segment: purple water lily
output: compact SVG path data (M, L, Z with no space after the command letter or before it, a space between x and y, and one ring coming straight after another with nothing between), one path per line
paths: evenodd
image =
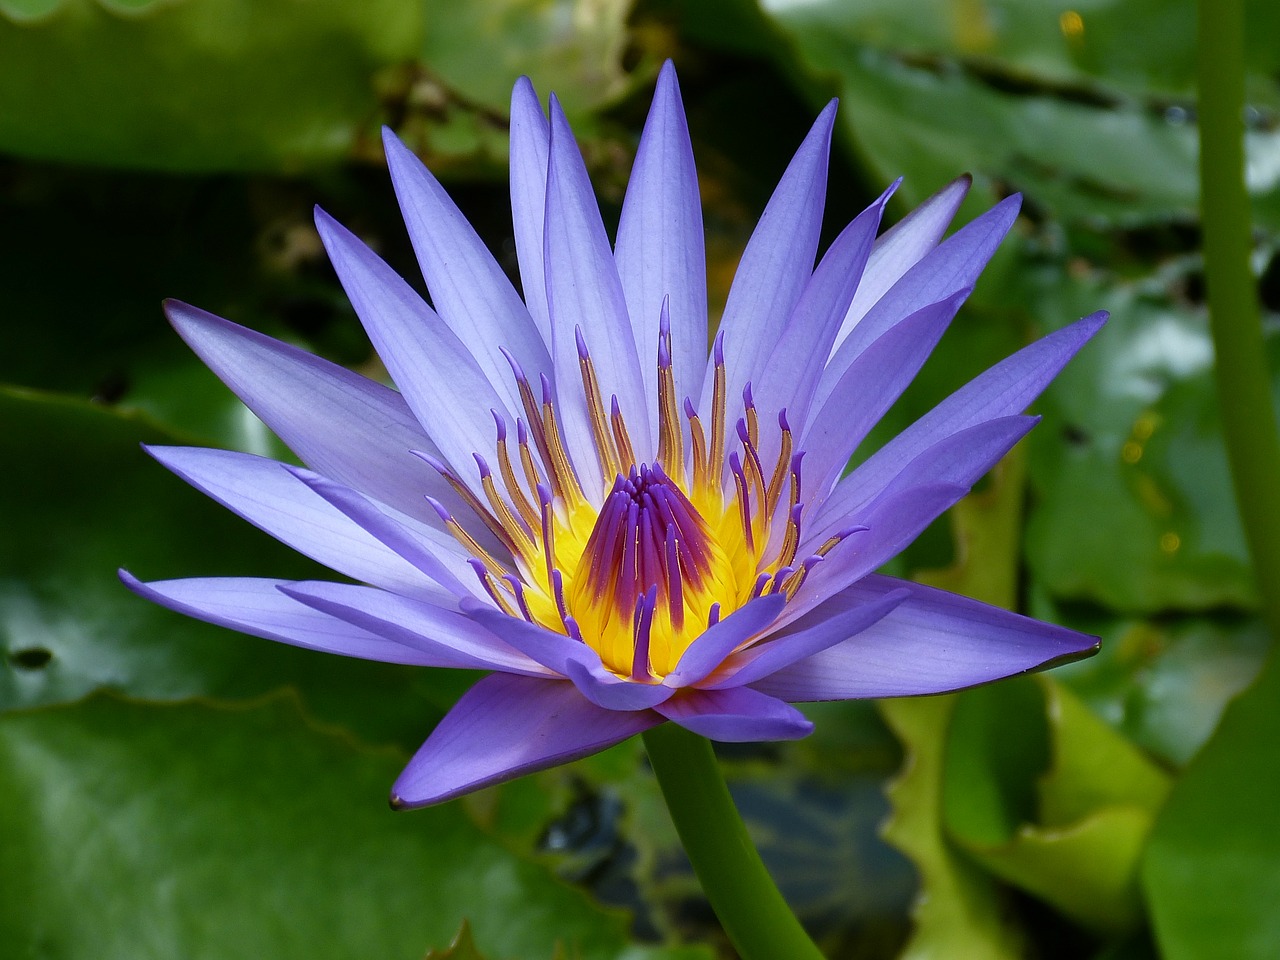
M598 751L667 720L724 742L802 738L813 726L792 702L928 694L965 688L1094 651L1097 640L951 594L873 573L973 486L1036 422L1022 412L1105 319L1096 313L1021 350L962 388L844 477L851 454L924 363L1018 213L1015 196L942 240L970 182L957 179L878 237L881 215L896 183L838 236L815 267L835 104L824 109L784 174L744 253L714 342L708 351L704 242L694 162L673 67L662 69L611 249L577 144L553 95L547 117L527 79L516 83L511 107L511 201L524 300L430 172L389 132L385 144L394 185L435 309L352 234L319 210L316 225L340 279L399 392L186 304L167 303L169 319L192 348L311 469L219 449L151 448L160 463L266 532L358 583L208 578L126 583L143 597L199 619L297 646L387 662L491 671L462 697L408 764L392 789L395 806L421 806Z

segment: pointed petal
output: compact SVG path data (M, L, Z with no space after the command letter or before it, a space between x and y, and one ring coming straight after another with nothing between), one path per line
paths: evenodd
M920 454L948 437L987 421L1020 413L1036 398L1084 344L1102 327L1107 315L1099 311L1030 345L991 368L943 401L840 481L827 501L822 514L831 517L847 517L875 491L882 489Z
M458 701L411 760L393 786L392 805L398 808L419 807L448 800L464 793L596 753L660 723L662 718L650 711L618 712L601 709L585 700L571 683L495 674L482 679Z
M817 391L818 403L822 403L857 356L901 318L931 303L935 303L974 286L980 274L1015 221L1020 207L1020 197L1015 195L1003 201L955 233L911 268L867 313L831 356Z
M811 552L836 530L856 524L869 528L847 538L849 542L839 544L812 571L780 619L780 625L789 622L872 571L906 547L924 528L969 491L1035 424L1038 418L1017 416L984 423L946 439L919 456L888 485L850 515L837 518L820 515L816 531L810 531L799 553L803 556Z
M401 277L348 230L317 208L316 224L337 274L372 342L415 415L453 470L465 478L476 474L472 454L493 448L495 438L491 409L497 409L514 422L501 398L464 344L446 326Z
M872 698L932 694L961 689L1086 655L1097 649L1098 639L932 588L873 574L845 590L809 615L815 617L869 602L904 589L910 595L885 617L849 639L787 667L753 684L753 688L790 701Z
M478 624L555 673L571 680L583 696L599 707L614 710L634 710L645 709L668 698L673 691L658 684L647 684L620 679L605 668L597 652L583 642L524 620L518 620L489 605L467 600L462 607L464 613Z
M694 158L673 63L668 59L660 73L651 108L638 147L619 222L615 258L633 328L651 423L657 425L657 366L658 318L665 297L670 299L673 372L677 400L698 395L707 354L706 264L701 206Z
M802 433L798 448L805 451L805 476L817 495L810 503L819 504L837 480L857 447L916 375L952 320L969 291L963 290L940 302L922 307L889 329L857 357L833 388Z
M533 382L551 370L549 353L529 313L500 266L441 185L416 156L387 128L383 133L386 155L401 211L437 313L468 351L511 410L521 409L518 391L502 348L509 350Z
M304 351L175 300L167 300L164 309L173 327L208 367L311 468L414 517L434 524L436 515L423 498L425 493L450 504L459 501L441 477L408 451L418 449L439 454L398 392Z
M122 569L119 576L124 585L138 595L178 613L247 634L312 650L383 662L429 666L441 665L428 652L395 642L303 605L284 595L278 588L290 582L267 579L241 578L194 578L143 583Z
M147 452L168 469L271 536L339 573L383 588L448 603L450 594L426 578L419 570L320 497L276 461L236 452L199 448L147 447ZM428 528L400 514L396 519L426 541Z
M369 501L351 489L308 471L285 465L286 469L315 493L384 545L402 557L451 594L457 596L476 595L476 589L460 580L458 575L465 567L469 560L452 537L426 527L416 537Z
M580 376L576 331L579 327L595 368L606 410L613 395L617 395L638 458L649 461L654 453L647 413L650 407L644 391L634 336L616 266L582 156L557 100L551 97L550 158L546 202L544 254L547 294L552 320L553 356L558 375L556 390L567 447L577 458L579 477L592 500L598 502L601 492L601 477Z
M283 585L280 592L300 603L367 632L432 656L432 665L453 668L491 670L534 676L549 676L550 672L453 609L408 598L379 589L351 584L306 581Z
M724 742L747 742L800 739L813 731L813 724L799 711L783 701L746 687L721 690L688 689L655 709L666 718L699 735Z
M972 177L965 175L948 184L926 200L878 238L870 256L862 279L843 320L835 343L838 347L872 306L912 267L938 244L971 187Z
M512 95L510 121L510 188L514 236L525 303L549 351L552 340L546 293L543 253L546 193L549 147L549 126L531 82L527 77L521 77L515 84Z
M753 381L753 399L758 409L767 417L785 409L793 429L802 431L807 421L811 401L840 322L855 291L859 286L885 205L902 180L898 180L847 226L827 250L800 298L777 345L757 379ZM759 452L764 463L770 463L777 456L777 449L764 444Z
M699 684L699 689L720 689L751 684L787 666L845 641L879 621L910 595L907 590L897 590L856 603L848 603L833 609L829 601L765 640L732 655L713 677Z
M724 334L727 381L727 421L732 425L741 413L743 386L757 379L781 334L786 318L790 316L813 271L824 206L829 147L836 108L834 100L821 113L782 176L739 262L720 326ZM710 410L713 382L713 366L709 363L704 377L700 410Z
M665 677L663 683L671 688L680 688L696 684L718 667L732 652L757 634L768 628L785 606L787 598L779 593L752 600L709 628L692 642L678 661L676 669Z

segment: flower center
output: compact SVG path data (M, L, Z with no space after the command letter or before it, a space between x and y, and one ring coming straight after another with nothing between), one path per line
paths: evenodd
M736 449L728 450L723 343L716 338L709 436L689 399L684 402L690 449L686 452L671 368L670 333L664 313L658 348L659 437L653 465L638 463L616 396L606 414L592 361L579 331L578 340L581 380L591 422L595 461L609 491L597 506L585 497L576 470L590 460L575 450L571 459L563 444L549 383L543 379L541 403L517 363L511 360L525 416L516 420L516 455L509 450L507 423L496 411L498 474L476 453L483 498L444 464L427 457L512 557L507 565L492 556L437 500L432 502L448 529L472 556L472 566L491 599L507 614L568 635L592 647L615 675L641 682L659 680L674 670L687 647L707 628L762 593L794 595L813 566L851 530L837 534L808 556L797 559L801 525L800 454L792 456L792 437L784 411L778 412L777 461L767 474L759 454L759 421L748 384L744 392L744 415L736 422Z
M739 593L732 561L701 515L679 486L657 464L632 467L627 476L618 475L601 508L577 566L567 603L583 635L613 671L642 680L653 674L660 677L673 670L688 643L723 607L736 607ZM686 632L686 620L696 628Z

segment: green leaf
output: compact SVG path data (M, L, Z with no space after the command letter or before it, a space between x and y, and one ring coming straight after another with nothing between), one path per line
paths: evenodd
M886 839L909 856L920 871L922 892L913 909L916 931L902 956L907 960L925 960L936 957L969 956L996 959L1024 957L1023 934L1013 923L997 883L952 848L944 832L940 808L947 732L957 697L951 696L879 701L880 711L907 751L902 773L887 790L894 811L883 831Z
M407 668L320 654L241 635L171 613L130 594L118 581L115 569L124 566L143 579L227 574L303 578L333 575L270 539L164 470L140 449L140 443L172 443L174 439L144 420L73 400L0 390L0 460L6 467L0 490L0 515L7 519L0 560L0 709L65 702L106 686L140 698L253 697L288 684L302 690L310 708L328 721L343 723L367 738L414 746L470 680L468 673Z
M1037 495L1026 534L1027 559L1038 581L1057 599L1088 600L1122 612L1200 611L1223 607L1250 609L1257 604L1241 528L1235 513L1210 370L1212 352L1202 315L1175 303L1158 287L1167 277L1138 284L1039 279L1033 273L1024 279L1026 295L1048 316L1068 316L1101 307L1112 311L1108 326L1061 374L1040 405L1046 419L1031 436L1031 480ZM1280 404L1280 336L1269 341Z
M1280 658L1273 656L1255 683L1228 707L1215 734L1194 759L1174 789L1155 826L1143 864L1142 878L1161 955L1172 960L1229 957L1238 960L1273 958L1280 935L1280 822L1276 810L1277 785L1280 781L1280 710Z
M38 3L0 1L0 150L29 157L156 170L208 171L293 168L331 163L350 154L358 139L371 134L378 111L375 74L415 53L421 30L421 5L405 0L353 4L335 0L142 0L138 2L84 0Z
M985 867L1003 879L1048 902L1068 916L1098 932L1110 935L1135 929L1142 914L1137 881L1138 860L1155 815L1168 792L1169 778L1130 744L1051 679L1040 677L1004 682L964 693L959 699L948 736L942 809L948 834Z
M8 715L0 723L0 874L16 881L0 900L0 937L10 954L54 960L257 957L287 958L412 957L452 937L464 918L474 929L477 949L492 957L550 958L559 945L571 956L614 959L627 943L625 918L602 911L475 829L456 804L407 814L392 813L382 799L405 757L397 751L364 747L346 736L310 725L289 697L235 709L208 703L156 707L99 696L81 704ZM661 951L635 951L636 960L669 956Z
M1258 617L1203 617L1163 618L1153 621L1116 618L1108 615L1085 617L1043 602L1032 609L1037 616L1103 637L1101 653L1087 661L1069 665L1055 672L1055 676L1131 742L1173 767L1183 767L1211 736L1227 703L1255 679L1269 648L1269 635Z

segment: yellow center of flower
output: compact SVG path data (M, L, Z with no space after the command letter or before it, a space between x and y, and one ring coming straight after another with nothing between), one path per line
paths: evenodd
M497 476L478 454L483 499L443 465L436 466L512 556L510 565L497 560L437 503L447 527L474 557L472 564L493 601L508 614L579 639L594 649L615 675L646 683L672 673L689 644L710 626L762 593L795 594L811 566L840 540L836 536L798 564L800 457L792 457L792 436L783 413L779 417L778 458L767 477L759 458L758 416L747 389L735 449L727 450L724 358L717 345L710 436L688 400L684 410L691 450L686 458L671 369L669 332L664 325L659 346L659 449L653 464L638 463L616 397L607 416L590 356L579 336L580 369L605 496L599 505L588 501L564 447L554 405L546 389L540 403L519 368L514 367L525 416L517 421L516 452L509 450L507 424L497 414Z

